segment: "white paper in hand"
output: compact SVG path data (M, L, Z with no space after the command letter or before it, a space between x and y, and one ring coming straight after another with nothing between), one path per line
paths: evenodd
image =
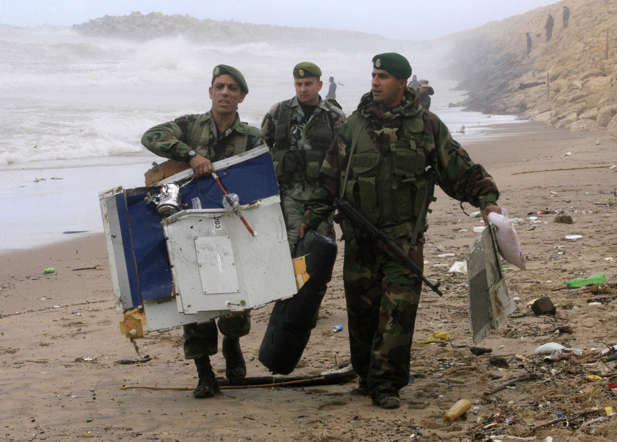
M519 239L511 219L501 214L490 212L488 216L489 223L496 227L496 237L500 253L505 260L521 269L525 269L525 263L524 258L521 252Z

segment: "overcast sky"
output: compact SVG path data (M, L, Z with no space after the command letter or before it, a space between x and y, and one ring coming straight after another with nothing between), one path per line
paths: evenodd
M310 1L284 0L0 0L0 24L26 26L46 24L63 26L82 23L105 15L125 15L135 11L146 13L155 11L171 14L187 14L201 19L228 20L265 24L312 27L322 27L370 32L397 39L421 40L437 38L454 32L479 26L488 22L519 14L541 6L556 3L556 0L405 0L386 1L344 0L314 0Z

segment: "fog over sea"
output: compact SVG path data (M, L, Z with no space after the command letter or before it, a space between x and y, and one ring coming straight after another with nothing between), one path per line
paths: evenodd
M200 42L179 37L140 41L84 36L69 28L18 28L0 25L0 202L3 208L0 252L31 247L73 237L66 232L82 231L93 232L102 231L97 193L117 186L136 187L143 184L143 174L157 158L140 145L141 134L153 125L189 113L200 113L209 110L208 88L213 67L221 62L241 69L251 91L239 108L241 119L257 126L273 103L293 96L292 67L299 61L312 60L322 67L325 94L328 76L333 75L338 83L337 98L348 115L354 110L362 94L370 90L371 57L377 52L398 51L407 56L419 78L428 78L436 91L431 108L446 123L457 140L464 143L492 135L490 125L517 122L512 116L489 116L447 106L464 98L462 91L454 91L455 80L443 77L440 63L420 51L421 45L393 41L389 46L338 50L329 45L311 45L309 41L302 47L259 41L231 45L214 41Z

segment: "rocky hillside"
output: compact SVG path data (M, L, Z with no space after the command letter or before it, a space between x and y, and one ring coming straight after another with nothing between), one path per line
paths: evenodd
M182 36L202 42L225 43L275 42L281 44L290 44L297 45L304 42L315 44L323 43L324 47L383 43L386 39L378 35L365 33L311 28L303 28L255 24L232 21L218 21L207 19L202 20L186 15L168 15L156 12L147 14L134 13L123 16L104 16L82 24L74 25L73 29L81 33L93 36L125 38L144 40L163 37Z
M460 87L471 92L465 103L469 108L486 112L517 114L558 127L565 127L575 130L590 130L606 128L617 137L617 0L566 0L488 25L451 36L447 40L455 45L451 57L453 75L460 79ZM545 27L549 13L554 17L554 24L551 37L548 41ZM563 24L563 6L570 10L568 27ZM526 33L530 34L531 48L528 54Z

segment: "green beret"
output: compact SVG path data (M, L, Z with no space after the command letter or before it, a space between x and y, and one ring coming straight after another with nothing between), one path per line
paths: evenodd
M293 70L293 74L294 78L298 78L315 77L319 78L322 73L319 67L315 64L311 62L300 62L295 66Z
M218 76L225 74L232 76L238 83L242 91L246 94L248 93L248 86L246 81L244 77L240 71L233 67L228 65L221 64L216 66L213 70L212 79L212 85Z
M376 68L385 70L396 77L402 79L406 79L410 77L412 72L412 69L407 59L398 53L391 52L389 53L384 53L376 55L372 58L373 66Z

